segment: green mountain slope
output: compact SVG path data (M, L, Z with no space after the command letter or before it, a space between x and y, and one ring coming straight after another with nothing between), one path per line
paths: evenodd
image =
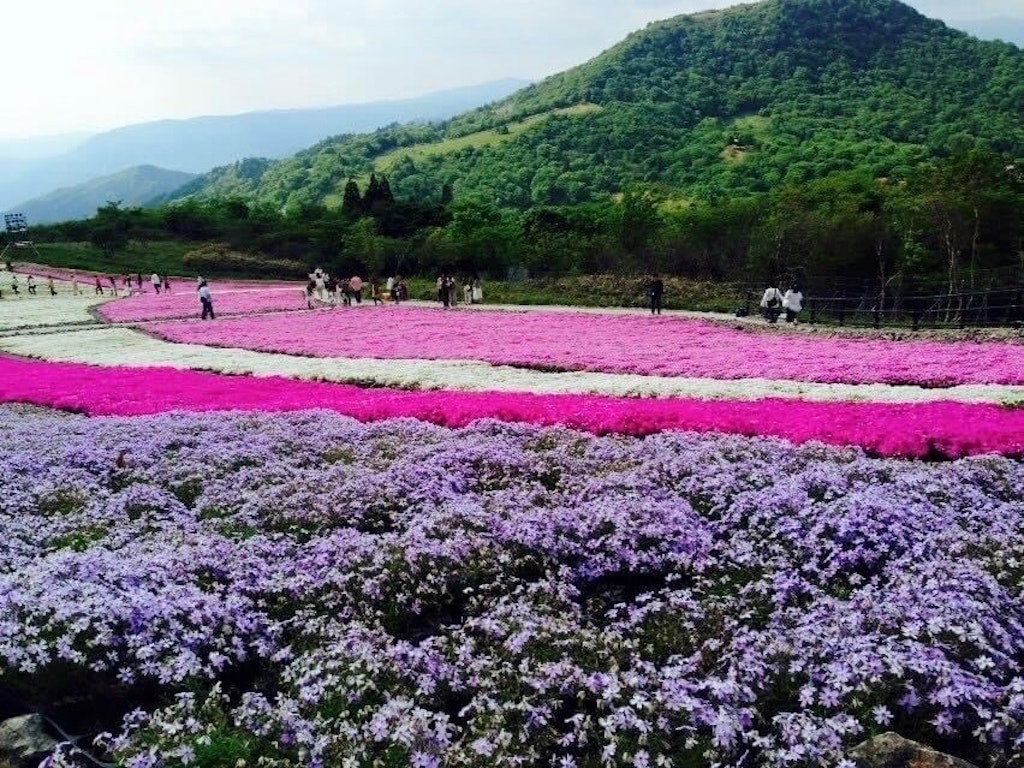
M11 209L24 213L31 222L38 224L87 218L93 216L98 208L110 201L119 201L127 207L144 205L152 199L178 188L195 178L194 174L160 168L150 165L144 165L127 169L118 173L101 177L79 185L58 189L46 195L22 203Z
M661 184L683 197L708 199L767 191L785 182L803 182L859 167L879 176L896 176L928 159L976 148L988 148L1017 157L1024 156L1024 52L1009 43L983 42L927 18L896 0L766 0L761 3L678 17L650 25L587 63L526 88L497 103L434 126L394 126L368 135L335 137L287 159L244 174L241 165L213 172L181 192L201 197L242 195L279 208L339 202L347 178L364 179L373 171L387 174L396 196L433 200L447 182L461 198L474 196L506 206L578 203L615 194L635 182Z

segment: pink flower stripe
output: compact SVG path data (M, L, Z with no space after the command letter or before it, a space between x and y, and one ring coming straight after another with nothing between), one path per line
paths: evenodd
M105 304L99 309L102 316L111 322L137 322L149 320L195 317L199 317L201 309L196 293L195 281L178 280L173 283L171 294L162 293L158 295L153 292L151 284L144 281L144 292ZM210 286L213 297L215 313L219 315L234 315L276 311L306 309L302 286L298 284L276 283L271 284L210 282Z
M725 379L762 378L852 384L870 383L909 384L940 387L971 383L1024 384L1024 345L996 342L902 341L815 337L789 333L758 333L695 319L566 312L466 311L387 306L229 320L215 324L158 324L148 327L168 340L323 357L349 357L481 360L489 363L557 369Z
M0 402L24 402L94 415L136 415L175 411L288 411L322 407L365 421L409 417L455 428L485 418L542 425L560 424L594 433L649 434L667 429L773 436L799 443L815 440L837 445L855 445L883 456L947 458L984 453L1024 456L1024 409L943 402L907 405L860 403L823 403L774 399L749 402L618 398L600 396L449 392L416 392L299 381L276 377L240 377L162 368L110 368L0 358Z

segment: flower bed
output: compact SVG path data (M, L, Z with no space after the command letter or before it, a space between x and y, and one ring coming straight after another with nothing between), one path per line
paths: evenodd
M12 415L0 422L0 526L0 669L16 679L31 674L42 690L81 698L80 676L90 676L137 707L104 743L124 766L264 763L281 767L384 763L392 765L833 765L864 734L892 728L981 762L1001 764L1024 746L1024 604L1021 600L1024 470L1019 462L993 457L936 464L867 458L857 450L791 446L773 439L665 434L638 439L485 421L457 431L406 420L363 424L323 412L285 414L204 414L88 419ZM96 712L105 713L103 695L93 692Z
M1018 405L1024 402L1024 387L1001 385L961 385L941 389L912 386L808 383L782 380L723 380L586 372L548 372L469 361L389 360L366 358L319 358L168 342L124 326L79 329L73 332L36 333L0 336L0 351L50 361L133 367L170 367L240 375L273 376L405 389L582 394L598 394L629 397L679 397L726 400L750 400L780 398L822 401L903 403L945 401Z
M210 281L216 315L233 315L305 309L306 305L301 284ZM103 317L112 322L135 322L163 319L199 317L200 305L196 294L194 281L179 280L172 287L172 293L155 294L149 284L144 285L146 292L135 294L107 304L100 310Z
M755 333L699 320L570 312L466 311L387 306L374 309L227 319L214 325L154 323L147 328L169 340L312 356L473 360L551 370L580 370L724 379L761 378L819 382L911 384L939 387L976 383L1024 384L1024 345L993 342L888 341Z
M880 455L943 458L984 453L1024 455L1024 409L939 401L916 404L853 403L768 399L753 401L706 401L675 398L649 399L598 396L484 392L419 392L370 388L269 377L228 376L165 368L110 368L0 358L0 402L23 402L97 415L139 415L173 411L287 411L321 407L368 421L406 416L456 428L487 417L539 425L561 424L599 434L610 433L642 435L669 430L709 431L782 437L797 443L811 441L860 446Z

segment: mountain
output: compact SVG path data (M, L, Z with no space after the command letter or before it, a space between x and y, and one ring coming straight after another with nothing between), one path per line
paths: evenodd
M759 3L681 16L649 25L588 62L527 87L490 106L473 110L438 125L389 127L367 135L329 139L282 161L240 175L237 167L222 168L195 181L180 193L199 198L241 194L278 207L314 203L339 204L347 178L365 182L370 172L385 173L398 197L435 200L444 184L454 184L456 194L510 207L578 203L618 193L634 183L655 184L682 197L707 199L754 194L856 168L879 177L896 177L934 158L980 146L1024 158L1024 52L1011 44L982 41L926 17L897 0L767 0Z
M38 224L84 219L93 216L98 208L112 201L120 201L125 207L140 206L156 197L178 188L196 177L192 174L144 165L92 180L76 186L62 188L43 196L14 206L13 210L24 213L31 223Z
M255 112L239 115L202 117L137 124L94 135L62 154L41 158L0 179L0 209L8 208L15 202L140 165L153 165L193 174L249 156L282 158L331 135L370 131L395 122L441 120L504 97L524 85L527 81L507 79L488 83L442 91L415 98L320 108Z

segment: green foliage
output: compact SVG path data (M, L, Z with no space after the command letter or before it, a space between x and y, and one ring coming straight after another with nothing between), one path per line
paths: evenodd
M281 208L303 201L338 204L348 179L386 173L393 189L408 199L433 200L448 183L459 197L482 197L504 208L578 204L620 193L633 184L661 184L692 199L739 198L859 169L871 177L902 178L926 161L979 149L1015 157L1024 156L1024 53L1011 45L978 41L926 18L896 0L766 0L761 3L679 17L647 26L591 61L526 88L497 103L436 125L391 126L368 135L335 137L282 162L262 167L258 183L235 167L221 169L189 190L202 197L249 191L253 198Z
M767 0L758 4L683 16L647 26L591 61L526 88L495 104L435 125L392 125L371 134L333 137L284 161L247 160L215 171L185 189L186 197L157 210L105 205L93 219L34 230L37 242L92 242L93 246L60 247L70 265L102 264L131 271L172 261L210 241L266 264L281 262L363 274L435 275L442 270L496 277L523 270L542 279L610 272L633 274L650 269L695 280L782 281L829 274L878 285L880 295L899 284L951 292L990 285L1012 267L1019 280L1024 248L1024 52L1003 43L983 43L928 19L895 0ZM524 300L559 296L539 287ZM807 287L823 293L840 287L821 284Z

